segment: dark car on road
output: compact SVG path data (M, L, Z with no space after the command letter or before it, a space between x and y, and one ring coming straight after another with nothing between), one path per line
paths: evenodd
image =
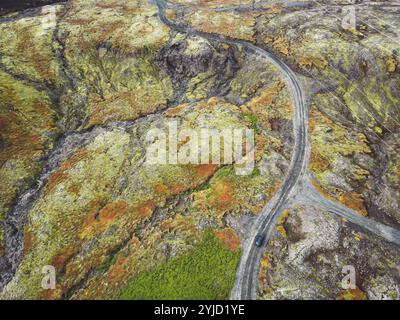
M257 235L255 239L255 244L257 247L261 247L264 243L265 239L265 235Z

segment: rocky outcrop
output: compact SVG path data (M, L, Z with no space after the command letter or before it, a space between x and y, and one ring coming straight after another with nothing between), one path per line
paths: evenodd
M287 211L281 220L276 233L267 246L262 262L262 267L258 294L260 299L379 299L399 299L399 276L398 272L399 258L399 249L385 242L373 235L366 233L361 229L339 218L316 207L296 207Z

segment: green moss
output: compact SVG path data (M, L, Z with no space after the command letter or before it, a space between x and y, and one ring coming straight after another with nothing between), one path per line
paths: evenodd
M106 258L105 261L104 261L95 268L96 271L101 272L107 271L116 261L116 256L110 256Z
M248 112L246 112L245 114L244 112L244 116L246 120L246 121L250 122L252 128L256 134L260 133L260 128L259 130L257 123L258 125L258 119L256 115L252 113Z
M250 176L255 177L260 176L260 174L261 174L259 169L256 167L253 169L252 175Z
M186 94L186 98L190 100L193 99L204 99L207 97L208 93L213 86L215 81L212 81L211 78L216 76L212 70L209 70L209 71L202 73L195 77L190 80L188 85L188 89Z
M214 175L214 179L219 180L234 180L235 178L235 173L233 167L230 166L226 166L217 171L218 172Z
M0 71L0 179L0 217L5 215L9 210L11 204L19 192L29 187L40 168L39 158L48 152L52 147L53 140L58 130L56 128L56 114L52 107L50 99L46 93L15 79L3 71Z
M221 245L211 231L206 231L203 242L198 245L190 252L185 255L173 260L167 262L149 271L142 273L136 278L131 280L121 294L119 298L127 299L228 299L234 280L236 268L240 257L240 251L233 252Z

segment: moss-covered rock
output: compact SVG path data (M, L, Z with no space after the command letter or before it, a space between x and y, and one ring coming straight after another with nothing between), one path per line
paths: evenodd
M54 139L58 131L56 127L56 113L53 108L51 100L48 94L24 83L15 79L7 73L0 71L0 118L1 136L0 163L0 178L2 182L0 185L0 216L4 217L6 213L10 210L11 206L19 192L27 189L33 182L41 167L42 159L53 147Z
M5 297L44 298L68 298L111 297L118 293L123 282L167 259L173 251L173 257L187 251L199 239L204 221L210 221L214 227L224 228L223 214L230 212L238 214L245 208L257 213L273 193L273 186L277 184L276 176L267 171L265 176L256 171L253 175L241 178L236 176L232 166L219 169L218 165L198 165L146 164L146 149L153 142L146 139L146 132L153 128L167 129L169 119L178 121L180 128L191 128L198 130L202 127L218 129L247 127L242 109L217 98L193 104L186 104L167 111L162 115L152 116L128 126L117 126L108 130L101 130L86 145L78 149L50 174L47 182L29 211L29 222L25 229L25 239L24 256L16 275L4 290ZM40 284L43 276L40 271L43 265L54 265L57 271L57 289L53 291L42 291ZM207 210L203 208L201 198L210 196L214 199ZM179 197L186 204L181 214L176 208ZM268 195L263 198L256 197L261 191ZM263 144L258 157L262 156L266 144ZM76 286L84 281L86 287ZM167 256L164 250L166 245L169 249ZM168 211L160 215L160 210Z

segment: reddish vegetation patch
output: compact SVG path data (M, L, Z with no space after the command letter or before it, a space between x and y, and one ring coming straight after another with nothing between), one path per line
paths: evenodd
M182 192L188 189L188 187L182 183L178 182L174 182L168 181L167 182L163 182L155 184L154 189L154 191L158 194L163 196L168 197L171 195L177 194Z
M35 156L35 154L44 150L43 142L44 140L41 136L30 131L29 125L25 119L21 119L15 112L9 112L8 116L0 116L0 125L2 136L7 142L6 146L0 153L0 165L1 165L10 158L16 158L23 159L25 158L30 159Z
M47 195L53 190L55 186L56 186L67 179L69 177L66 173L58 171L58 172L53 173L50 177L46 186L46 188L44 194Z
M50 301L53 300L60 300L64 291L64 290L63 286L58 283L56 283L56 289L54 290L42 290L41 294L39 295L39 299L44 300Z
M262 92L261 95L256 97L250 101L248 105L250 109L263 113L263 110L259 110L262 108L265 108L265 106L273 105L280 92L285 86L283 82L277 82L274 86Z
M173 117L180 116L183 112L188 106L188 104L183 104L173 108L171 108L165 111L164 114L169 117Z
M51 265L53 265L55 268L57 272L61 272L65 269L66 265L70 260L76 253L76 247L72 246L65 248L62 252L61 252L54 256Z
M23 256L27 255L30 251L32 247L33 243L33 236L31 232L26 228L25 227L24 236L24 243Z
M298 64L302 67L306 67L310 68L314 66L318 68L319 69L323 69L326 67L327 63L323 59L315 57L311 57L307 56L309 57L299 57L298 60Z
M84 149L78 149L68 160L63 163L60 167L61 170L68 170L72 168L77 164L82 161L88 158L89 158L89 154L88 150Z
M124 201L122 200L118 200L118 201L108 204L98 213L98 220L101 222L107 223L107 224L112 221L117 217L122 215L126 212L128 208L128 204Z
M137 217L142 220L142 219L149 218L152 214L154 210L156 207L155 203L151 201L147 201L146 203L141 206L137 208Z
M107 204L99 211L94 210L89 213L87 221L84 226L81 235L83 238L88 235L98 233L103 231L114 221L118 218L125 214L128 210L128 203L123 200L119 200ZM100 203L96 201L92 204L96 207Z
M314 113L311 109L309 119L309 130L311 134L315 129L315 122Z
M126 267L129 261L129 259L125 257L118 257L118 258L115 263L111 266L109 271L107 274L108 281L112 283L117 283L122 281L126 281L127 278L129 274L129 272Z
M31 27L32 26L28 25L21 28L18 32L18 42L16 43L15 52L14 58L19 59L28 66L33 68L37 73L40 80L49 81L47 82L53 81L56 77L55 71L51 67L51 62L52 58L49 50L45 47L46 43L40 43L34 41L35 37L32 33Z
M288 56L290 51L292 51L291 48L290 44L287 40L284 34L280 33L280 34L274 37L269 36L265 38L264 39L264 43L268 45L271 45L274 50L278 51L282 54L286 56Z
M210 201L210 205L214 207L219 211L224 212L233 208L236 203L234 196L234 191L230 182L224 181L217 181L212 188L212 192Z
M216 170L218 167L217 165L211 164L206 164L204 165L198 165L193 167L194 171L195 171L196 175L202 178L207 178L211 176Z
M347 194L339 190L338 191L339 196L337 198L333 196L319 184L319 182L314 179L312 179L312 183L315 188L325 197L335 202L339 202L351 209L352 209L362 216L368 216L368 212L365 207L364 200L361 195L358 194L354 192L350 193L352 194Z
M255 138L255 151L254 156L256 161L260 160L262 156L265 152L265 150L267 143L267 138L263 135L256 135Z
M205 9L201 9L197 11L201 18L195 23L193 27L203 32L212 33L218 33L232 38L245 39L243 40L254 41L254 28L256 21L255 22L256 13L243 13L239 16L238 14L232 13L220 13L212 11ZM238 24L240 24L242 28L238 28Z
M260 262L260 265L259 280L261 284L260 287L262 289L263 293L266 293L271 290L268 285L267 276L267 271L273 269L271 265L270 256L270 254L266 253L264 253Z
M280 188L282 184L282 181L278 180L274 183L274 185L267 189L266 192L267 195L270 195L270 198L266 200L269 201L272 196L276 194Z
M79 149L67 160L62 164L58 170L51 175L47 184L45 190L44 194L46 195L53 190L54 187L68 178L68 174L65 172L72 168L77 164L82 161L89 158L89 152L85 149Z
M168 188L166 184L162 183L158 183L154 185L154 190L157 194L164 195L168 193Z
M222 244L227 247L232 251L236 251L239 247L241 243L240 238L234 229L225 229L223 230L218 230L214 231L215 235Z
M362 216L368 216L368 213L365 206L364 201L364 200L361 195L354 192L349 193L351 194L344 193L340 195L339 200L342 203L347 207L352 209L354 210Z

